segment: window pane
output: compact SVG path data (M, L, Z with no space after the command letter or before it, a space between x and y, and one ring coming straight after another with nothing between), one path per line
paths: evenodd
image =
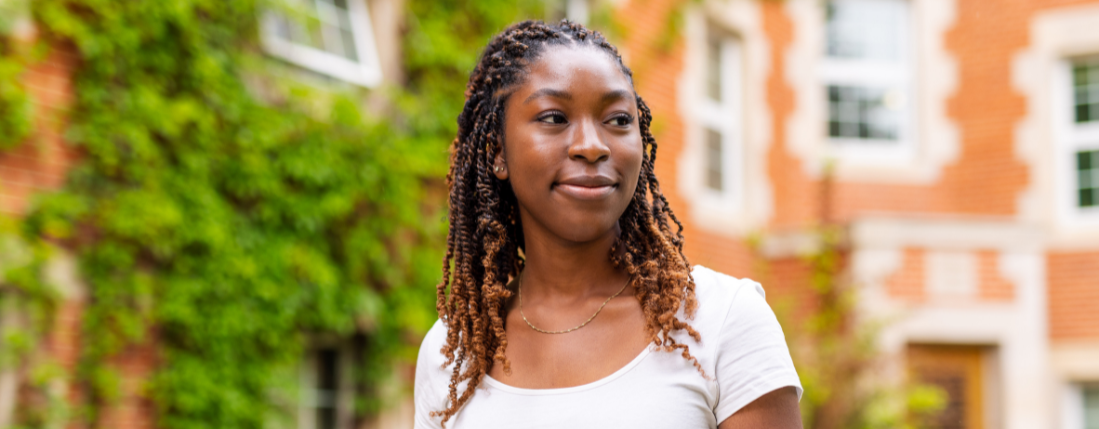
M1073 97L1075 117L1075 123L1081 123L1099 121L1099 59L1080 60L1073 64Z
M706 161L706 186L712 190L723 191L723 145L721 133L712 129L706 129L706 151L705 155Z
M851 139L897 140L903 94L899 90L874 87L831 85L827 86L828 107L828 137Z
M327 348L316 351L316 385L315 389L316 429L337 429L337 397L339 382L339 353L337 349Z
M1076 153L1076 189L1077 199L1076 204L1080 207L1094 207L1099 206L1099 151L1085 151Z
M352 31L352 23L350 13L345 0L291 0L297 16L291 17L278 17L277 22L275 36L292 42L336 55L357 62L357 52ZM283 29L283 26L288 27L288 31Z
M827 22L826 27L827 55L831 57L854 59L867 59L885 61L898 61L901 57L902 42L906 16L906 4L900 0L832 0L827 3L826 10Z
M1099 386L1091 386L1089 387L1085 387L1083 391L1084 413L1084 429L1099 429Z
M722 56L722 44L719 38L711 36L707 42L706 65L706 88L707 96L713 100L721 102L722 98L722 66L721 62Z
M1099 206L1099 150L1094 151L1082 151L1076 153L1077 182L1078 207L1090 207Z

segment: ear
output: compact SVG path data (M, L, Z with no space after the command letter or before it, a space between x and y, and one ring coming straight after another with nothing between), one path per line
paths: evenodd
M505 159L503 153L502 147L497 147L494 158L493 169L493 173L499 180L503 181L508 179L509 175Z

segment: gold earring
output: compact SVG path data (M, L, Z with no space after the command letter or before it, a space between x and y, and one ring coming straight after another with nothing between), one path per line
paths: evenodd
M495 172L499 173L502 169L500 166L496 166L495 168Z

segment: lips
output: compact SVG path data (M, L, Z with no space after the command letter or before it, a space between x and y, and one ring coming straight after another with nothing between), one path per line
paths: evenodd
M555 183L554 189L570 197L583 200L595 200L604 198L610 195L617 187L617 183L609 177L603 176L579 176L568 178Z

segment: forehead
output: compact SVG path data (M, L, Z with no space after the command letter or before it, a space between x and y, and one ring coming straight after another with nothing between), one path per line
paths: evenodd
M545 49L529 67L528 73L518 91L522 93L524 89L532 91L545 86L587 88L613 90L625 89L632 91L632 84L623 72L616 59L604 50L591 46L551 46Z

